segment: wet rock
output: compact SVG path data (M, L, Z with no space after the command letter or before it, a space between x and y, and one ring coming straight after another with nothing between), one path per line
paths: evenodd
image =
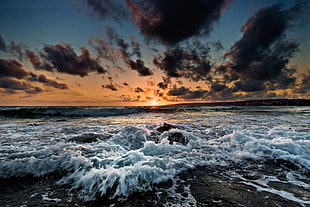
M56 207L65 206L89 206L83 201L79 199L77 191L71 189L69 193L70 186L64 185L58 185L57 181L63 177L64 175L60 173L52 173L47 175L39 177L25 176L27 177L14 177L7 179L0 179L0 206L38 206L45 207L58 206Z
M70 142L85 143L89 143L96 142L98 141L100 136L99 134L89 133L88 134L84 134L80 136L76 136L69 139L67 140Z
M159 143L159 137L160 133L156 131L152 131L147 137L148 142L149 141L152 141L156 143Z
M298 203L284 198L278 195L271 193L263 191L259 191L254 187L245 184L236 180L230 179L220 174L211 171L207 168L201 167L197 167L197 168L180 174L180 178L186 181L187 185L190 184L191 193L197 202L197 206L224 207L230 206L239 207L247 207L276 206L280 206L301 207L302 205ZM287 184L286 188L287 187L291 187L291 184Z
M161 134L162 133L166 131L168 131L172 129L176 129L177 127L170 124L164 123L163 125L158 128L157 127L157 132L158 130Z
M169 142L169 144L173 144L175 142L182 143L180 144L187 145L189 141L187 139L181 132L174 132L170 134L169 134L168 138Z
M273 159L271 160L266 161L266 164L270 164L276 166L277 166L291 170L297 170L300 168L297 166L292 162L288 160L280 159Z

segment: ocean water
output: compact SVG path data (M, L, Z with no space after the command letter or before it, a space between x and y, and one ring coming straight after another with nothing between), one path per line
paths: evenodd
M203 166L218 174L255 188L259 192L267 192L294 202L302 206L310 206L310 107L269 107L201 106L164 106L160 107L0 107L0 180L31 176L42 177L55 173L63 175L57 181L58 186L68 186L68 191L74 190L82 201L92 201L102 197L111 201L101 206L114 206L125 201L130 196L138 192L154 191L162 183L172 183L164 190L171 199L161 205L168 206L197 206L197 201L191 193L189 185L184 186L183 193L178 193L177 186L180 181L179 175L183 172ZM159 129L165 122L174 127L162 133ZM181 136L185 142L171 142L171 138L177 135ZM50 199L48 194L41 194L42 198ZM292 188L279 188L280 185ZM160 198L162 192L156 192ZM53 198L56 203L58 198Z

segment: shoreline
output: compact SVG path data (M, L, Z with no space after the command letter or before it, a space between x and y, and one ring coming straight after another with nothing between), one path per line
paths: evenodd
M61 178L61 174L54 173L46 176L38 177L33 177L29 176L21 178L0 179L0 206L66 206L70 207L85 206L109 206L112 204L122 207L131 207L138 206L142 207L155 206L162 206L172 200L165 191L172 186L171 182L161 184L152 191L136 193L128 197L126 201L116 204L103 198L92 201L84 201L78 198L78 192L70 190L70 186L57 185L57 181ZM203 207L208 206L212 207L243 206L249 207L274 206L284 206L299 207L306 206L272 193L263 191L259 191L252 186L244 184L240 180L230 179L218 172L213 171L205 167L199 167L183 172L178 176L179 180L175 191L179 193L185 198L190 195L184 190L187 185L193 197L196 201L196 204L187 203L182 200L175 204ZM310 199L310 192L305 190L304 195ZM274 183L275 187L280 188L284 187ZM287 188L295 186L288 184Z

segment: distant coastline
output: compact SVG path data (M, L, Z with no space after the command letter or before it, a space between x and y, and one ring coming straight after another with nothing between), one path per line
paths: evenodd
M265 99L263 100L249 100L239 101L219 102L215 102L195 103L188 103L174 104L170 104L166 106L310 106L310 99Z

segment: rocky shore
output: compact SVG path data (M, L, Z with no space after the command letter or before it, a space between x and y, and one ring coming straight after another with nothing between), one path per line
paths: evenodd
M171 182L161 184L160 186L156 186L156 190L142 193L137 193L129 197L128 200L122 203L115 203L112 201L108 201L103 198L90 202L86 202L79 199L76 191L70 191L70 186L61 186L56 183L61 178L61 174L54 174L43 177L29 177L4 179L0 180L0 206L66 206L70 207L85 206L109 206L113 204L114 206L129 207L138 206L142 207L157 206L162 206L172 200L165 191L172 186ZM191 195L195 198L196 203L178 203L182 206L215 207L242 207L284 206L297 207L306 206L271 193L263 191L259 191L254 187L247 185L236 179L231 179L204 167L199 167L195 169L187 171L179 175L176 192L181 194L185 197L189 195L184 190L185 186L190 186ZM280 183L274 182L274 187L279 189L284 188L291 188L293 191L296 186L288 184L284 186ZM310 191L295 189L295 191L300 193L302 197L310 199ZM160 191L160 197L157 196Z

